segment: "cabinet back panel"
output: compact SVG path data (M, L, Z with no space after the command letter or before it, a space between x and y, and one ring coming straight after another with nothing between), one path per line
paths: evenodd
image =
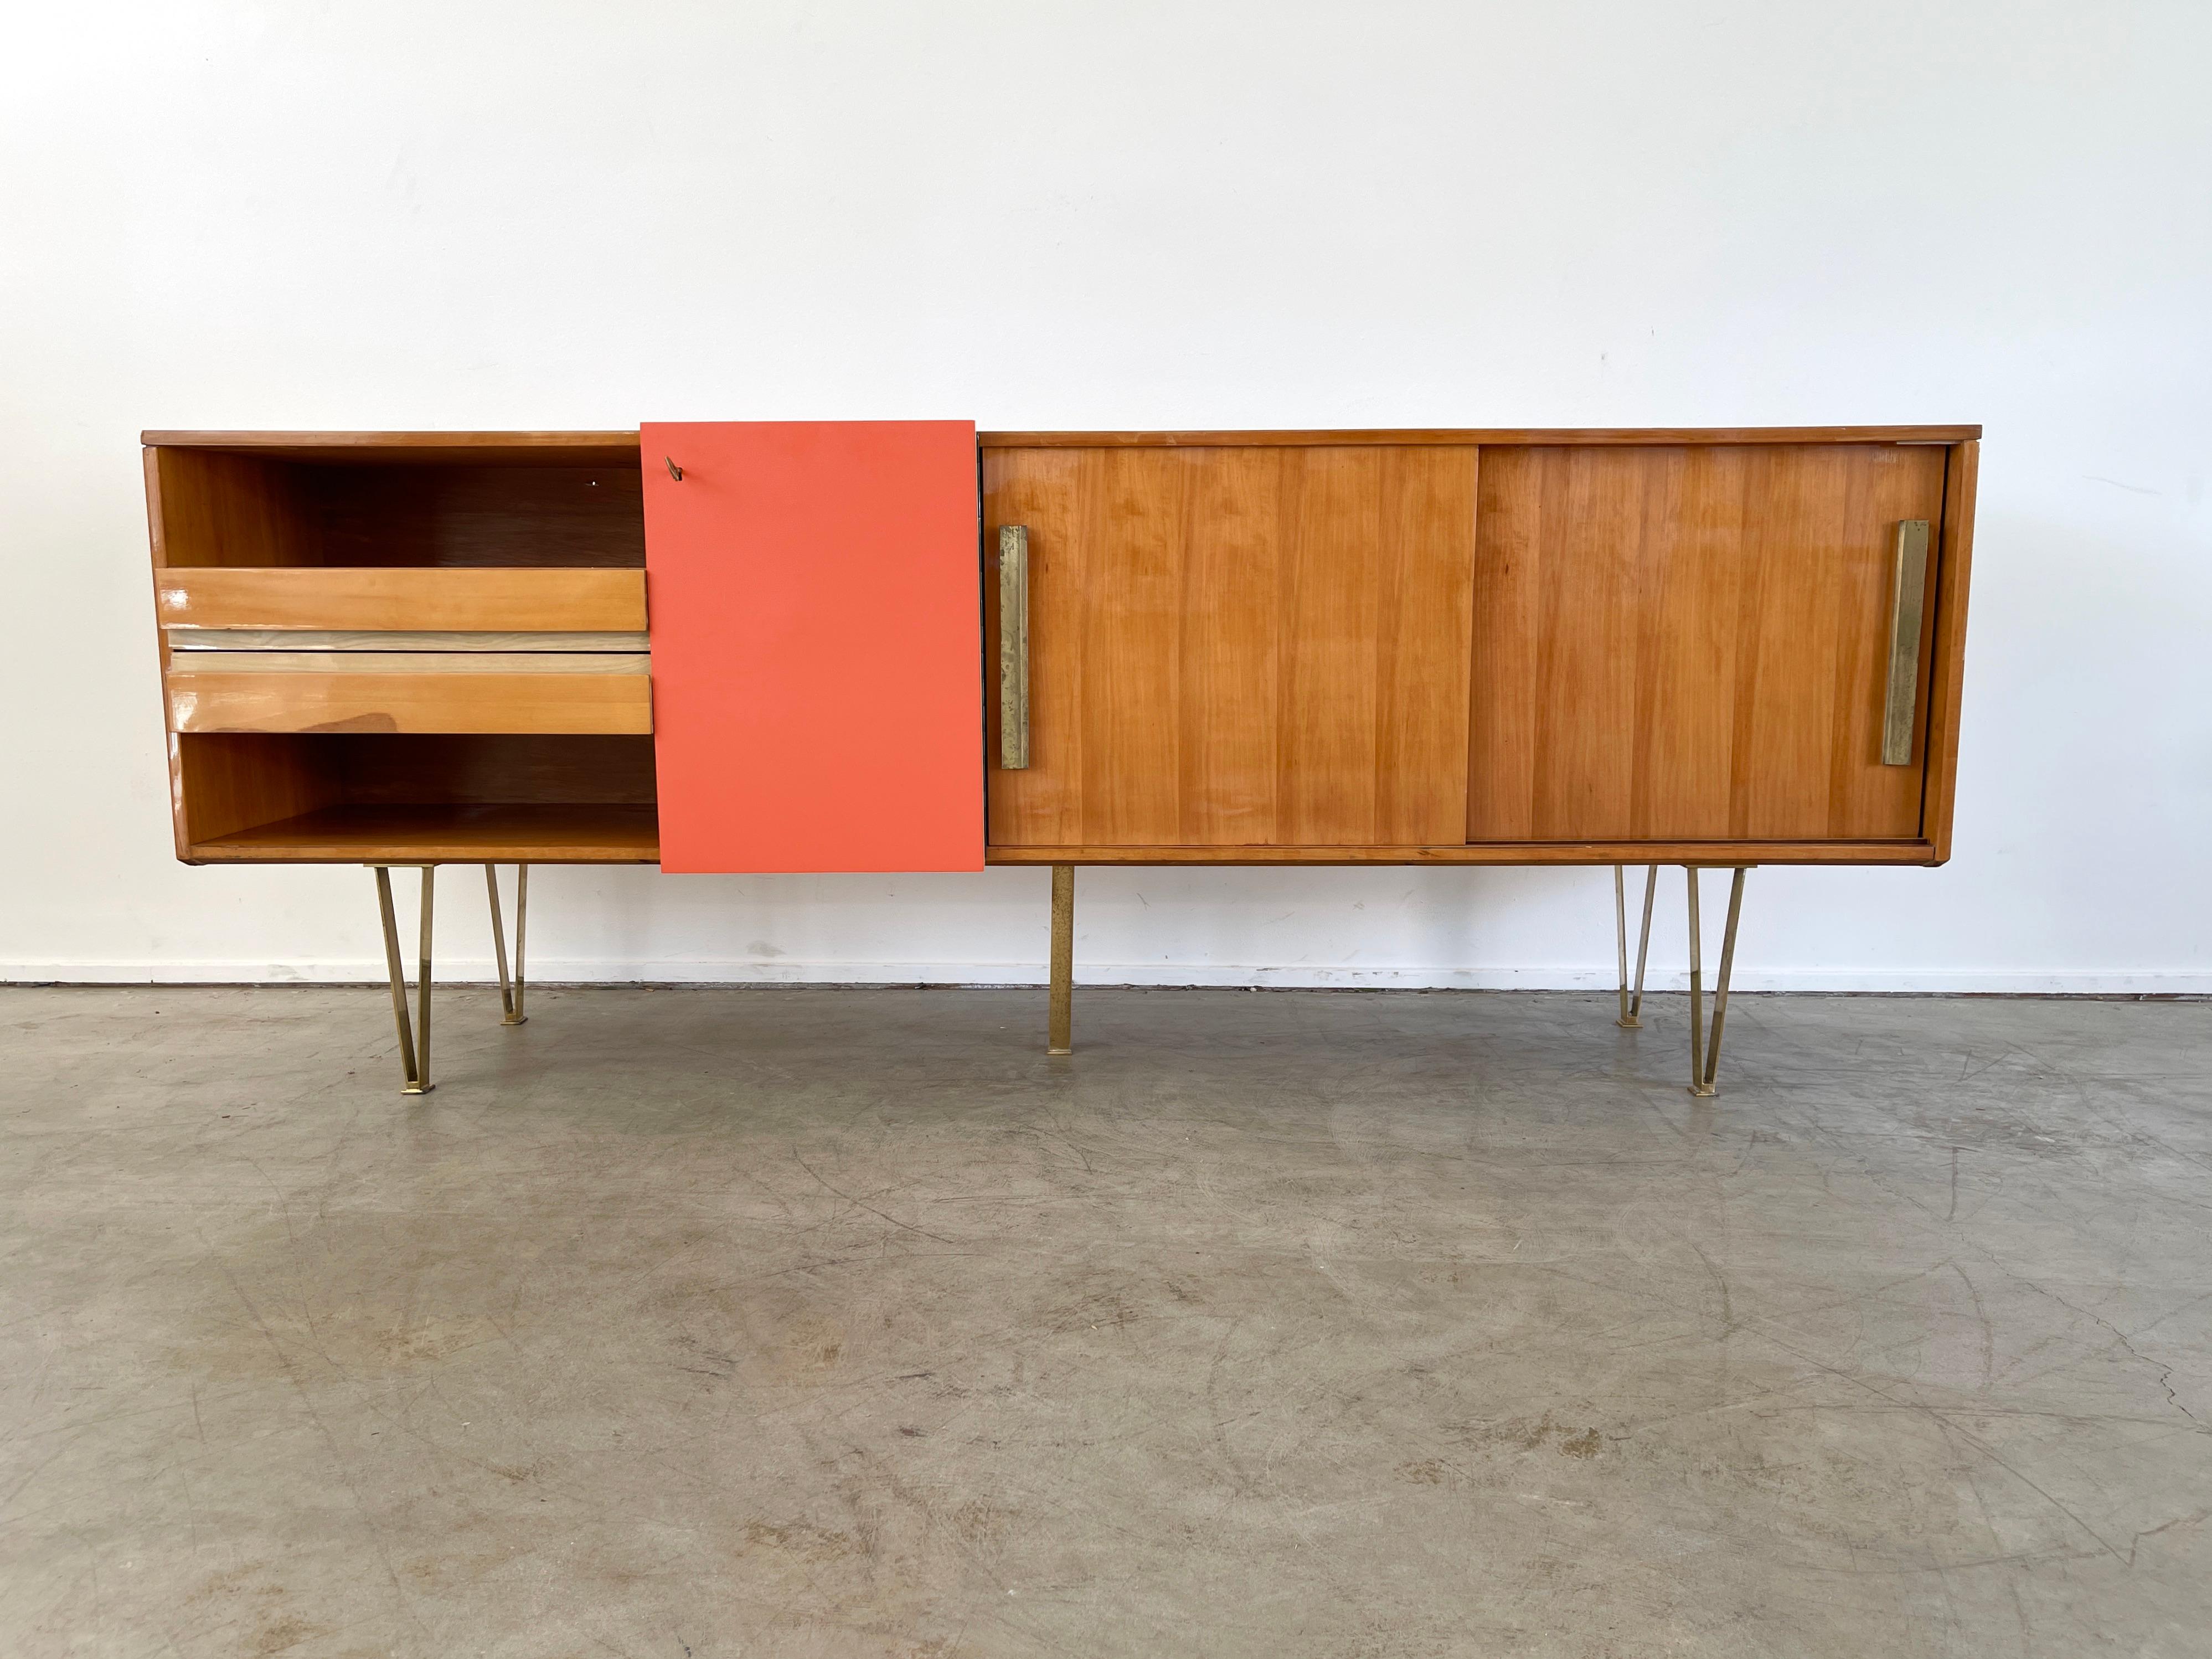
M640 472L635 466L380 465L303 467L302 489L319 528L320 563L342 566L528 566L644 567L644 535Z
M1468 623L1477 455L1472 447L1246 447L1212 448L993 448L983 453L987 548L1002 524L1030 528L1030 767L990 773L991 841L998 846L1246 846L1413 844L1462 839L1465 818ZM987 611L995 660L997 583L986 582Z
M1878 445L1489 448L1483 454L1476 562L1468 829L1469 841L1911 838L1919 835L1923 748L1917 737L1911 766L1880 764L1893 531L1900 519L1942 520L1946 453L1941 447ZM1925 731L1931 601L1925 611L1915 733Z
M655 799L653 742L644 735L331 735L299 740L319 746L343 803L365 805L579 804L652 805Z

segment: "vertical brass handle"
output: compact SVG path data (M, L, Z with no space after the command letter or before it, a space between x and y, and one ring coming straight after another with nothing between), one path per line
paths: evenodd
M1911 764L1915 708L1919 670L1929 521L1913 520L1897 522L1894 538L1892 611L1881 753L1884 765L1902 766Z
M1030 766L1028 565L1028 530L1024 526L1004 526L999 530L1000 653L1000 765L1002 769L1024 769Z

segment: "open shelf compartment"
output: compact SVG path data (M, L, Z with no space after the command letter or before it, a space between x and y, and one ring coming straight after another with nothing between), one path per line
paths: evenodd
M179 856L189 861L653 861L658 856L641 479L635 434L283 434L155 432L145 434L149 507Z
M420 734L183 733L172 738L179 790L178 854L189 862L655 862L659 855L653 748L649 736Z

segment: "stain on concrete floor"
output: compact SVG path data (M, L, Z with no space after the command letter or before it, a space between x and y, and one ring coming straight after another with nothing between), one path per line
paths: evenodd
M434 1094L399 1097L386 1001L374 990L14 989L0 1011L0 1648L13 1655L561 1656L1525 1655L2204 1655L2212 1624L2212 1011L2192 1004L1761 997L1735 1003L1718 1099L1689 1098L1681 998L1622 1034L1605 996L1081 991L1075 1056L1048 1060L1034 992L542 989L526 1028L500 1029L492 993L441 993Z

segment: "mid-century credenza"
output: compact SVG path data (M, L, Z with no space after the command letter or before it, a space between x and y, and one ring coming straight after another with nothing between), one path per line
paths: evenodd
M1691 894L1691 1088L1712 1092L1746 870L1759 864L1940 865L1949 852L1979 428L982 434L957 422L672 423L611 433L146 433L143 442L178 856L188 862L355 862L375 870L405 1087L428 1089L433 872L445 863L485 867L507 1020L520 1024L529 865L655 861L672 872L1052 868L1048 1048L1070 1049L1073 868L1100 864L1613 865L1622 1025L1638 1024L1657 867L1684 866ZM1710 1029L1705 1018L1697 880L1702 867L1733 872ZM420 990L410 1022L389 871L422 869ZM1636 969L1630 973L1626 866L1646 867ZM511 975L495 866L519 865Z

